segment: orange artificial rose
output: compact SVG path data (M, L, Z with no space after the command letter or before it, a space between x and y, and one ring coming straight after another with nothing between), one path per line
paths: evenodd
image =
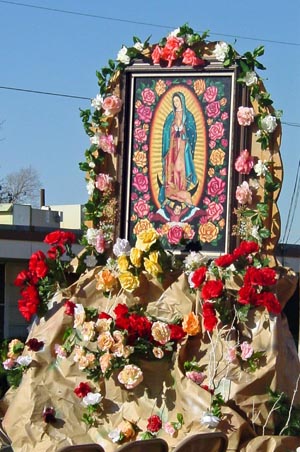
M183 321L182 325L183 331L187 333L190 336L194 336L201 332L200 322L199 321L199 317L193 312L188 313L190 314L185 315Z

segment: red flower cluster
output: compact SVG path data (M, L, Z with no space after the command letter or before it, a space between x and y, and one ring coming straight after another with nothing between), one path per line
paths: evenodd
M80 384L74 389L74 393L75 393L77 397L82 398L84 398L88 393L92 391L92 390L89 384L85 382L80 382Z
M250 255L259 251L259 246L256 242L250 241L242 241L240 245L234 250L232 254L226 254L221 256L216 259L215 258L215 263L217 266L225 268L229 266L235 262L240 258L243 257L247 257Z
M204 326L207 331L211 332L217 324L218 322L215 309L214 308L213 303L207 302L205 302L202 307L202 311Z
M57 230L50 233L45 237L44 242L52 246L48 251L47 254L50 259L54 259L58 258L65 253L66 249L76 242L76 236L73 232Z
M167 38L165 45L163 46L156 45L153 51L151 56L154 64L158 64L162 60L168 62L168 67L171 67L174 61L181 57L182 57L182 63L186 65L197 66L202 66L205 64L204 60L200 58L196 55L195 51L186 45L185 41L182 37L178 37L170 35Z
M157 415L153 415L148 418L147 429L149 432L153 433L157 433L162 427L162 422L161 418Z
M209 300L213 298L217 298L221 296L224 288L223 284L221 280L209 280L204 284L202 288L201 295L204 300Z
M55 283L56 284L60 282L58 276L54 275L56 263L55 260L67 251L68 255L71 256L71 244L76 242L76 237L74 233L65 231L58 230L50 233L45 237L44 242L52 246L51 247L47 254L48 257L40 250L32 254L29 261L28 269L20 271L15 279L14 284L21 288L21 298L18 302L19 311L27 321L30 321L31 317L39 311L43 314L41 303L43 296L48 296L43 289L43 282L47 279L48 286L52 275Z

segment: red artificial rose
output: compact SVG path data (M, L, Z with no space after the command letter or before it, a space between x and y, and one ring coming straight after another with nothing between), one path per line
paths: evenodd
M216 316L215 310L212 303L206 302L203 304L202 311L203 318L204 324L204 326L207 331L211 332L217 324L218 320Z
M235 260L235 257L231 254L226 254L221 256L216 259L215 260L215 264L220 267L227 267L231 265Z
M76 236L73 232L67 231L57 230L50 233L45 237L44 242L50 245L63 245L67 243L72 244L76 242Z
M149 432L153 433L157 433L162 427L162 423L161 418L157 415L153 415L148 418L147 429Z
M233 253L234 257L237 258L241 256L245 256L250 254L255 253L259 251L259 246L256 242L250 241L242 241L239 246L239 247L234 250Z
M29 321L32 315L36 314L38 306L40 301L38 291L35 286L30 285L28 286L20 292L22 297L18 302L18 306L19 310L28 322Z
M45 254L41 251L39 250L31 255L29 262L29 269L31 272L36 274L37 269L38 265L40 265L41 261L43 264L46 258ZM41 267L41 273L43 273L43 267Z
M183 58L182 63L188 65L195 66L199 66L204 64L204 60L197 57L197 56L194 51L190 48L188 48L184 51L183 56Z
M241 288L238 293L238 297L237 299L238 303L243 304L249 304L256 305L257 299L257 293L253 286L251 285L246 285L242 287Z
M191 277L191 280L194 286L194 288L199 288L200 286L205 280L207 269L205 266L201 266L203 267L200 267L194 271Z
M129 318L129 323L127 328L125 329L128 329L128 343L133 344L135 340L139 337L141 337L144 339L150 339L151 335L151 333L152 323L146 317L138 315L139 314L132 314Z
M170 340L173 341L173 340L178 341L182 339L182 338L186 336L186 334L183 329L182 326L175 324L169 324L170 334Z
M117 318L122 317L128 315L128 309L127 305L123 304L124 303L120 303L115 307L114 312Z
M208 300L213 298L217 298L221 296L223 289L223 284L221 280L210 280L212 281L207 281L202 288L202 292L201 293L202 297L204 300Z
M29 349L35 352L36 352L42 349L44 345L44 342L39 340L35 338L31 338L24 344L27 345Z
M74 312L76 304L73 302L69 300L67 300L64 304L65 310L65 314L70 316L74 316Z
M57 230L46 235L44 239L44 242L48 244L53 245L59 243L60 243L61 239L61 232L63 231Z
M55 260L65 253L65 247L61 244L56 244L58 245L52 246L47 252L47 256L48 254L49 259Z
M209 392L213 395L214 394L214 390L208 387L208 385L200 385L201 388Z
M67 231L62 231L62 241L64 244L69 243L67 244L72 244L76 243L76 236L73 232Z
M18 287L20 287L26 284L26 282L28 282L30 278L30 273L26 270L22 270L21 273L20 271L14 281L14 285Z
M281 310L281 306L276 296L271 292L263 292L257 295L257 303L258 307L259 305L263 306L267 309L269 313L276 314L280 314Z
M88 383L84 382L80 382L80 384L74 389L74 393L75 393L77 397L82 398L86 396L90 391L91 393L91 388Z
M277 281L276 276L276 272L275 270L268 267L259 268L253 267L249 267L246 272L244 280L245 284L249 284L263 286L268 286L276 284Z

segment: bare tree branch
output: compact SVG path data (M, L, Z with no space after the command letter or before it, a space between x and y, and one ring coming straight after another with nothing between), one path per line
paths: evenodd
M21 168L19 171L11 173L5 176L0 182L1 186L0 193L0 202L7 202L16 203L31 204L34 206L38 205L41 184L38 173L32 166Z

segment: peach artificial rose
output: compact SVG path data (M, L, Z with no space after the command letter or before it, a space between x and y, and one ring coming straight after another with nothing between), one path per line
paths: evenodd
M120 425L119 428L121 432L124 436L125 441L135 438L136 434L136 431L131 422L127 421L123 421Z
M110 330L111 322L112 324L112 319L110 318L108 319L104 318L100 318L102 319L98 319L95 325L95 328L96 330L99 334Z
M143 372L138 366L130 364L124 367L122 371L118 374L118 379L120 383L124 385L126 389L132 389L139 385L143 380Z
M113 355L110 353L105 353L99 358L99 362L102 373L105 373L110 367L112 363Z
M151 330L152 335L155 341L156 341L163 345L169 342L171 333L169 326L165 323L160 321L157 321L153 323Z
M7 357L13 359L15 359L23 352L24 346L23 342L22 342L18 339L15 339L11 340L8 346L8 350Z
M115 343L113 338L110 332L108 331L107 331L100 334L97 339L97 345L100 351L109 351L110 349L114 344Z
M95 322L91 321L87 322L84 322L81 328L81 334L82 336L84 341L89 341L93 339L95 335Z
M188 313L190 314L185 315L183 321L182 325L183 331L187 333L190 336L194 336L201 332L200 322L199 321L199 317L193 312Z
M96 276L95 274L96 284L96 289L98 290L109 291L113 289L117 282L117 280L114 275L113 275L109 269L102 269Z
M118 96L112 95L108 96L103 100L102 107L104 110L104 114L107 116L113 116L119 112L121 112L120 111L122 107L122 101Z
M216 239L218 235L219 229L218 227L211 222L206 222L208 223L201 224L198 231L199 233L200 241L209 243Z

